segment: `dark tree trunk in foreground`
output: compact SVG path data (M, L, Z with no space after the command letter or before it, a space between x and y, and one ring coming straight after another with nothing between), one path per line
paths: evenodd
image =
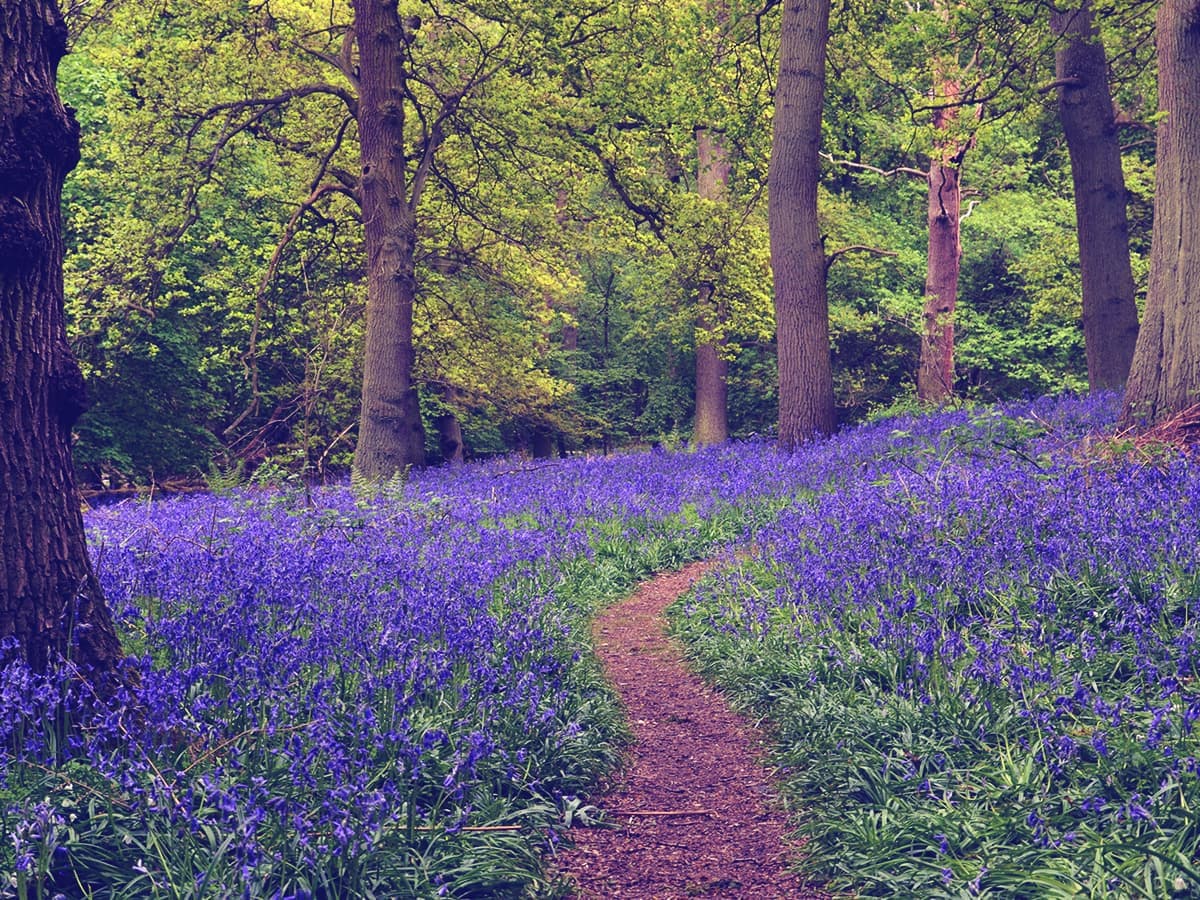
M1155 202L1149 293L1125 394L1123 421L1128 424L1157 422L1200 402L1200 139L1200 0L1164 0L1157 13L1157 35L1159 108L1165 117L1158 126Z
M1088 0L1084 0L1077 9L1054 13L1052 27L1067 40L1056 56L1056 78L1059 89L1059 111L1071 159L1083 294L1083 323L1089 383L1092 390L1121 387L1128 376L1138 332L1137 311L1129 251L1126 192L1109 83L1105 51L1094 23Z
M786 0L782 13L780 59L769 175L769 216L771 253L774 282L779 378L779 444L789 450L814 437L832 433L835 423L825 272L826 263L817 216L817 194L827 38L830 7L828 0Z
M15 636L20 653L34 669L44 670L60 655L69 656L95 683L114 670L122 653L89 560L70 451L70 428L85 406L83 378L65 338L60 200L64 176L78 161L78 127L56 94L56 66L66 50L67 34L56 5L48 0L4 0L0 8L0 539L4 565L0 594L0 640ZM0 654L0 664L14 657Z
M722 303L711 281L700 285L697 301L697 323L695 413L693 441L698 446L720 444L728 440L727 385L728 363L722 352L726 341L720 330L727 318ZM718 202L725 202L730 174L728 151L720 135L707 128L699 128L696 133L698 169L697 192L701 198Z
M406 176L404 92L408 34L393 0L354 0L354 28L359 51L359 103L358 122L362 170L360 187L367 259L368 299L361 416L353 466L356 479L382 480L425 462L424 435L414 374L413 305L416 286L414 260L416 236L415 212L407 199Z
M933 122L937 135L928 173L928 202L927 206L928 254L922 341L918 374L918 399L928 403L943 403L953 395L955 376L954 372L955 314L961 254L960 231L960 168L965 148L960 145L952 133L959 107L951 105L934 111ZM935 81L945 102L954 103L959 92L957 83L941 71L935 71ZM940 61L934 68L942 69Z

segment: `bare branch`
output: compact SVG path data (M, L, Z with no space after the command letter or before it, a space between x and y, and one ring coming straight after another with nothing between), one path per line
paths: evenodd
M893 257L899 256L899 252L874 247L867 245L851 245L846 247L840 248L827 255L825 262L825 272L828 273L834 264L836 262L845 255L852 252L865 252L876 256Z
M347 28L344 33L337 56L309 47L296 41L295 46L303 52L327 64L337 70L348 80L355 91L359 88L358 72L353 59L354 32L352 28Z
M891 178L901 174L924 179L929 177L929 172L920 169L909 167L897 167L886 171L877 167L849 160L835 159L832 154L823 152L819 155L832 164L841 166L851 169L867 171L884 177Z
M261 397L259 389L257 358L257 345L262 316L263 299L270 284L275 278L284 252L296 235L300 220L323 198L332 194L341 194L349 197L357 204L359 198L340 184L325 183L315 187L308 197L297 208L289 219L275 247L267 268L256 290L254 314L248 346L241 359L250 380L251 402L247 407L222 433L227 437L233 433L246 418L257 411Z
M1038 88L1038 93L1043 94L1061 88L1069 87L1072 88L1081 88L1086 85L1086 81L1078 76L1071 76L1058 79Z
M194 137L205 123L223 114L229 114L230 118L244 112L251 110L271 110L281 108L294 100L318 94L328 95L341 99L352 116L357 116L358 101L354 94L345 88L322 82L317 82L290 89L272 97L264 98L249 98L215 105L199 115L188 133L189 139ZM263 112L259 112L249 121L256 121L261 118Z

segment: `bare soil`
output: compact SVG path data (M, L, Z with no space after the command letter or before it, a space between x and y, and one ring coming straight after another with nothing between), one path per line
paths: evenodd
M625 705L635 738L627 763L610 788L590 801L607 813L604 827L574 827L570 834L574 846L559 853L557 868L574 882L579 898L751 898L824 898L829 895L803 881L788 865L800 859L798 844L789 841L786 815L774 803L770 775L761 763L764 737L730 709L723 699L687 668L680 648L666 633L665 609L701 575L709 564L698 563L643 583L629 598L601 614L593 628L597 653Z

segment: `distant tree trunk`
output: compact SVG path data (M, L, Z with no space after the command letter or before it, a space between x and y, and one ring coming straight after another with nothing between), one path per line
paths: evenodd
M955 377L954 372L955 313L961 253L960 234L960 167L965 148L961 147L951 131L957 118L958 107L952 105L934 111L935 145L931 155L928 182L927 222L928 226L928 255L923 318L923 332L918 377L918 400L929 403L942 403L953 395ZM958 93L958 84L943 71L939 60L935 65L935 80L942 98L953 104Z
M66 339L63 308L61 216L60 205L64 177L78 161L78 126L59 100L55 86L57 64L66 51L67 33L56 4L48 0L5 0L0 7L0 219L0 546L3 552L0 598L0 640L15 637L18 653L36 670L43 671L60 656L69 656L96 685L106 684L121 656L120 646L89 560L70 451L70 428L85 407L83 378ZM0 653L0 665L14 657Z
M1056 77L1059 88L1059 111L1071 159L1083 295L1083 326L1090 389L1121 388L1129 373L1138 331L1135 286L1130 263L1127 216L1127 198L1109 83L1105 50L1093 22L1089 0L1082 0L1078 8L1053 13L1052 29L1067 40L1056 55Z
M457 401L457 391L451 387L447 387L442 390L443 409L434 421L438 434L439 448L444 463L454 465L461 464L465 457L465 451L461 423L451 406Z
M411 38L393 0L354 0L354 26L359 52L358 123L361 159L361 203L364 224L368 288L366 338L360 426L353 464L355 478L378 481L425 462L424 434L414 373L413 306L416 285L414 259L416 236L415 212L407 200L404 109L406 44Z
M1164 0L1157 13L1157 37L1159 110L1165 115L1158 127L1155 202L1149 293L1125 394L1123 420L1125 424L1153 424L1200 402L1200 281L1200 0Z
M576 318L578 313L577 299L573 295L563 301L560 307L564 314L564 323L562 327L561 338L562 348L567 351L574 351L578 349L578 327ZM559 188L556 193L555 202L555 221L560 230L566 230L568 223L568 216L567 205L569 197L568 191L564 188Z
M554 430L544 425L537 425L532 430L530 442L531 456L536 459L547 459L554 456L557 448L556 434Z
M728 363L722 352L726 342L724 335L714 336L725 323L725 311L712 282L701 283L697 299L697 322L695 412L693 443L700 446L724 443L728 440L727 387ZM702 199L722 202L726 199L730 170L728 151L720 134L705 127L696 130L698 170L697 191Z
M835 423L824 253L817 216L817 192L830 0L786 0L782 11L779 78L777 82L768 194L771 255L774 280L779 375L779 444L789 450L814 437L832 433Z

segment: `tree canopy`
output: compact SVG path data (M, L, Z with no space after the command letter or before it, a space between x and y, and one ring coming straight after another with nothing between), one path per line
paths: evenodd
M397 108L404 121L399 156L412 223L411 376L422 458L443 459L439 434L457 427L467 454L541 453L691 439L697 413L697 355L718 348L730 436L774 433L779 400L766 186L779 74L780 5L742 0L545 4L404 2L392 5L403 34ZM60 74L60 89L81 123L83 159L65 187L66 298L70 338L91 388L92 406L76 426L75 459L85 481L99 486L251 473L321 478L347 470L359 437L372 259L363 235L362 55L354 19L367 4L85 3L71 20L78 31ZM831 8L817 187L836 422L852 422L914 399L925 323L928 193L915 174L928 172L939 131L966 152L955 158L962 190L953 373L947 397L993 399L1087 387L1070 159L1052 84L1064 37L1037 3L956 4L950 12L863 0ZM1103 37L1127 189L1131 267L1139 303L1147 284L1156 105L1148 4L1093 3L1097 33ZM727 171L719 200L704 194L704 146L718 146ZM952 136L932 112L956 108ZM930 59L943 59L941 89ZM943 89L954 65L955 95Z

